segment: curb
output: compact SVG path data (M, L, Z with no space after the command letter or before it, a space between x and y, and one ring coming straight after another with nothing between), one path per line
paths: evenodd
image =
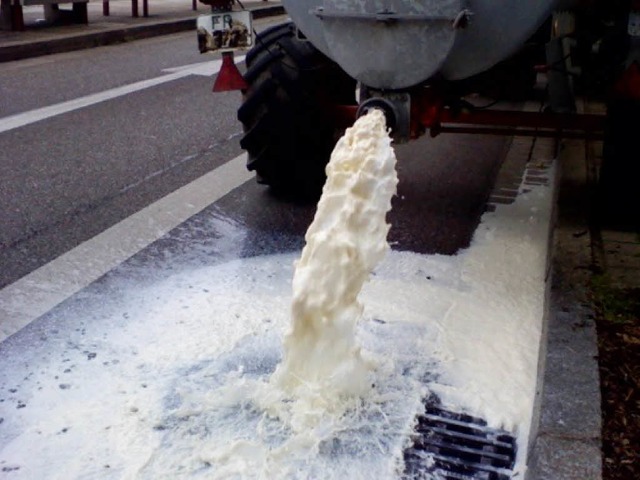
M61 53L121 43L191 30L195 31L195 25L196 17L188 18L115 29L99 32L66 36L61 38L36 41L14 45L0 46L0 62L6 62L53 54ZM253 18L258 19L285 14L284 6L277 6L262 7L252 10Z
M553 258L548 326L548 340L544 359L543 384L540 395L541 407L538 431L531 448L529 468L525 480L544 480L552 478L567 480L602 480L601 407L597 336L593 310L586 292L585 281L589 274L590 255L589 236L575 238L575 230L587 228L576 212L583 212L584 196L577 192L570 195L566 185L580 185L584 178L584 142L579 140L563 141L559 159L559 191L565 190L557 204L557 219L554 234Z

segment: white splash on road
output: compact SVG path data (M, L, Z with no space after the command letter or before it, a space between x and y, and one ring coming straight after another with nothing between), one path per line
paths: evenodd
M400 478L402 455L425 395L434 391L447 409L485 418L490 426L507 428L519 438L517 473L523 476L534 402L545 298L552 187L532 186L511 204L485 215L470 248L453 257L391 251L364 288L360 300L366 306L356 336L363 359L374 364L371 390L337 417L328 416L303 438L287 427L286 408L270 414L268 407L279 404L267 382L282 357L281 339L288 325L294 253L239 260L216 266L177 271L164 280L151 281L158 272L144 272L147 286L117 278L106 290L86 291L72 302L58 308L48 322L38 322L1 344L0 373L0 467L13 479L120 478L159 479L192 478Z

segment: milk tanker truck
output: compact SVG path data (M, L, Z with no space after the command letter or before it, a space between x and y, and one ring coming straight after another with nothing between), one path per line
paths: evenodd
M635 0L534 0L281 0L292 22L273 27L255 36L239 3L228 0L200 0L211 6L213 19L198 24L200 51L222 49L225 60L214 90L242 89L243 99L237 114L245 130L240 144L248 153L248 169L255 171L258 181L281 191L299 194L317 194L325 179L324 168L337 139L358 116L372 108L383 109L396 143L414 139L425 133L461 132L601 138L605 129L605 116L576 113L574 94L576 88L586 89L600 98L609 97L622 98L622 104L637 105L640 94L636 44L640 36L640 2ZM548 101L540 112L525 112L517 108L484 108L465 99L472 92L500 100L520 100L528 94L541 73L546 77ZM241 78L230 58L232 46L248 46L246 72ZM230 28L241 34L241 45L233 44ZM616 130L623 127L630 112L622 112ZM223 41L218 24L228 26ZM218 33L217 45L211 40Z

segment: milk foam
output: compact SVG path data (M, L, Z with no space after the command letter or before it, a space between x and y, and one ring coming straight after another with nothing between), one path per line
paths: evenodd
M385 218L391 207L391 198L396 193L397 177L395 169L396 159L386 127L385 117L381 111L374 110L357 120L336 145L326 170L327 178L315 217L306 234L306 244L296 265L293 280L292 320L291 327L284 340L284 358L271 380L294 398L306 398L330 410L340 397L362 395L370 388L369 375L370 366L361 356L355 338L355 326L362 314L363 307L358 300L358 295L374 268L382 259L389 248L386 238L390 227Z

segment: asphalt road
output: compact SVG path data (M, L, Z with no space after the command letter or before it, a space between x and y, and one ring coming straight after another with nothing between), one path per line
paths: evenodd
M3 271L0 285L6 285L108 227L240 153L237 137L242 130L234 115L241 95L236 92L214 96L211 92L212 78L194 75L163 84L0 133L0 202L3 206L0 255ZM4 64L0 70L0 94L3 118L165 75L163 69L211 60L197 52L194 34L186 33L121 45Z
M5 131L0 130L0 199L2 222L0 233L0 287L7 285L159 199L239 155L241 126L235 117L241 94L234 92L212 95L212 77L186 73L158 84ZM427 253L451 254L467 245L478 222L504 154L506 140L501 137L459 136L428 138L398 147L400 186L391 217L392 227L390 241L398 249ZM113 46L5 64L0 69L1 122L12 116L36 111L32 120L37 120L38 109L168 75L179 67L213 59L198 54L193 33L185 33ZM293 205L272 197L265 188L249 181L222 199L216 207L230 217L249 226L258 244L270 244L269 237L286 234L300 242L315 208L311 205ZM283 19L271 19L258 22L259 28Z

